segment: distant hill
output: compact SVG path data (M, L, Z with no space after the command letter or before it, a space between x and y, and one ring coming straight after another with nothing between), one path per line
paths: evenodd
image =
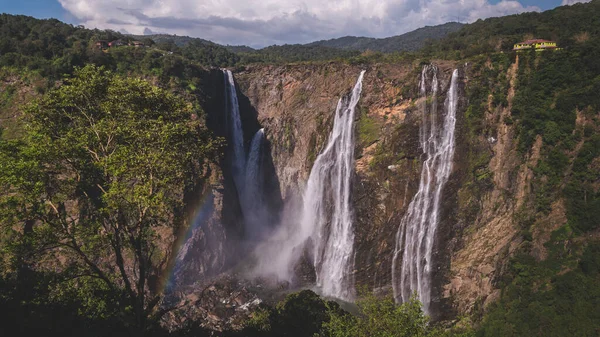
M156 43L173 42L176 46L181 47L188 45L191 42L216 45L216 43L208 40L186 36L182 36L166 34L151 34L147 35L130 35L139 40L147 39L147 38L151 39Z
M323 40L301 45L301 44L275 46L270 46L260 49L256 49L246 46L221 45L232 53L271 54L280 52L287 54L300 50L312 54L319 51L329 55L342 56L354 55L356 53L341 52L337 53L332 51L332 49L340 49L348 51L364 51L368 50L384 52L384 53L404 51L415 51L421 49L429 40L438 40L443 38L450 33L456 32L461 29L464 25L456 22L450 22L440 25L423 27L401 35L385 38L354 37L350 36L327 40ZM155 35L133 36L140 39L145 38L149 38L158 43L172 42L179 47L184 47L193 42L208 45L218 45L213 42L199 38L164 34L153 34Z
M235 53L240 57L242 63L283 63L292 62L315 61L322 61L338 59L345 59L360 55L359 51L336 48L314 45L288 44L283 45L275 45L266 47L258 50L246 49L234 49L226 48Z
M358 37L348 36L334 39L318 41L308 44L308 46L321 46L333 48L361 51L372 50L386 53L404 51L416 51L423 47L428 40L438 40L451 33L459 31L464 25L456 22L451 22L440 25L434 26L427 26L401 35L385 38L378 38Z
M451 33L441 39L428 42L421 51L429 57L456 58L465 57L492 52L507 52L511 51L515 43L532 38L538 38L556 41L559 47L566 49L590 41L596 40L600 35L600 0L594 0L588 3L580 3L568 6L563 6L542 12L529 12L525 13L479 20L471 24L466 25L459 31Z
M228 50L234 53L249 53L254 52L257 50L248 46L243 45L239 46L231 45L225 45L224 47Z

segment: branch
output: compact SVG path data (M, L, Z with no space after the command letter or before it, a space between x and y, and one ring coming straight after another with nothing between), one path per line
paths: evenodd
M86 145L85 149L95 157L96 161L100 162L100 159L97 153L98 152L96 152L92 150L88 147Z
M135 300L137 296L135 292L131 286L131 283L125 269L123 256L122 253L122 247L120 237L120 231L117 226L111 224L112 229L113 227L114 240L111 241L115 255L116 259L116 263L119 269L122 278L126 288L126 290L129 294L134 305L135 304Z
M77 244L75 239L73 237L71 241L72 244L62 243L63 246L71 249L77 253L84 261L98 276L101 279L108 285L111 290L114 290L114 284L110 280L98 266L90 260L88 256L83 252Z

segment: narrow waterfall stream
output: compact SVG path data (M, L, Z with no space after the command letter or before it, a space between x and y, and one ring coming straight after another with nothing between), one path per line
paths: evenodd
M241 202L243 207L246 227L247 239L254 240L258 240L265 234L266 228L266 211L264 203L264 178L261 171L262 167L261 168L262 151L264 135L264 129L259 129L253 137L250 148L246 164L244 185L242 198Z
M354 242L353 223L353 216L350 201L351 180L354 168L354 126L355 110L362 91L362 81L365 71L362 71L354 87L350 97L343 97L339 100L335 114L334 125L327 144L322 152L318 155L310 174L304 195L304 202L301 223L302 228L311 228L306 232L311 232L314 245L313 259L317 277L317 285L322 291L326 295L344 299L352 299L354 291L352 272L354 262L353 249Z
M416 292L426 313L430 313L432 274L432 256L437 228L439 224L440 202L442 191L451 174L455 145L455 134L456 114L458 99L458 70L454 70L445 103L443 122L440 129L437 119L437 102L438 90L437 67L431 65L423 67L420 83L420 92L423 102L421 107L422 119L422 125L420 131L420 141L425 159L422 168L418 190L411 202L405 215L401 221L396 237L396 245L393 258L392 269L392 283L395 297L397 302L405 302Z
M230 134L230 140L233 151L232 166L232 174L239 195L243 194L245 171L246 155L244 147L244 139L237 95L234 78L232 72L229 70L223 70L225 81L225 94L228 116L227 120Z
M232 174L235 184L244 219L245 239L251 242L255 242L261 238L265 233L267 224L266 209L264 203L263 188L264 182L262 178L261 165L261 159L264 134L264 129L258 130L254 136L251 142L248 154L246 155L242 125L234 77L230 70L223 70L225 78L225 92L227 111L228 131L233 154L231 161Z
M293 215L295 218L283 223L268 239L261 243L255 253L257 258L256 274L281 280L293 281L296 279L295 268L301 260L313 264L316 278L316 286L324 295L346 300L352 300L354 296L354 281L352 272L354 267L354 241L353 214L351 204L351 184L354 171L354 126L355 112L362 90L362 81L365 71L362 71L350 95L343 96L338 102L334 119L334 124L327 143L316 159L309 176L303 195L302 204Z

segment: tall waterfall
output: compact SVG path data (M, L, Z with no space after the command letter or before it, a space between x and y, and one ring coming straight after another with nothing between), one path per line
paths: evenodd
M237 94L233 75L230 70L223 70L225 81L225 95L227 106L227 111L229 112L228 121L231 145L233 149L232 168L232 173L234 181L239 194L241 195L242 193L244 183L246 155L245 153L242 126L239 109Z
M407 213L401 221L396 237L396 245L393 258L392 271L394 296L398 302L405 302L416 291L426 313L429 313L431 299L432 255L435 236L439 222L440 200L443 188L449 178L451 172L455 146L454 140L458 97L458 70L454 70L445 103L445 115L440 129L437 120L437 101L438 89L437 68L433 66L425 66L422 71L420 83L420 94L423 99L423 103L421 107L422 117L422 126L420 130L420 141L425 159L421 172L419 189L408 207ZM431 90L427 92L429 82Z
M334 125L327 144L316 160L310 174L305 191L301 227L311 230L314 246L313 258L317 276L317 286L321 288L324 294L343 299L351 299L353 295L353 278L351 274L354 262L353 249L354 240L353 225L353 217L350 201L350 193L354 162L354 124L355 110L362 91L362 81L365 71L362 71L350 97L343 97L339 100L335 114Z
M244 219L245 229L245 238L253 242L258 240L264 235L267 218L266 215L266 209L264 204L263 189L264 182L262 178L261 165L261 159L264 134L264 129L258 130L254 136L250 145L249 152L247 156L244 145L243 132L234 78L230 70L223 70L225 78L225 93L227 105L229 131L230 135L230 141L233 152L233 158L231 158L232 175L235 183Z
M245 170L245 178L242 198L242 202L248 238L253 239L257 239L264 234L264 229L266 218L265 213L263 189L264 181L261 169L262 150L264 135L264 129L259 129L254 136L251 143Z

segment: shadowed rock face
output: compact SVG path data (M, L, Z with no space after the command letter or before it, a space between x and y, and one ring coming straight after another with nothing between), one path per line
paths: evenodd
M206 175L210 183L205 186L199 186L188 194L184 211L185 221L182 232L178 234L181 247L173 247L177 255L173 263L173 273L170 286L173 291L187 288L230 269L243 260L254 245L252 234L247 232L250 225L250 214L244 214L241 196L237 185L244 184L244 179L238 180L234 175L235 171L240 169L237 164L240 155L250 152L252 138L261 127L257 117L257 112L249 103L247 97L238 92L237 97L242 134L233 135L230 129L231 120L229 113L231 103L230 94L237 91L231 87L230 77L224 76L222 71L214 70L205 74L202 102L206 117L207 125L215 135L224 138L227 144L224 150L224 155L219 163L211 166L211 170ZM262 196L261 200L262 208L260 214L265 214L260 225L268 228L279 222L279 214L282 207L278 177L275 173L271 155L271 142L264 139L261 143L261 153L256 163L260 168L260 177L256 177L261 183Z

